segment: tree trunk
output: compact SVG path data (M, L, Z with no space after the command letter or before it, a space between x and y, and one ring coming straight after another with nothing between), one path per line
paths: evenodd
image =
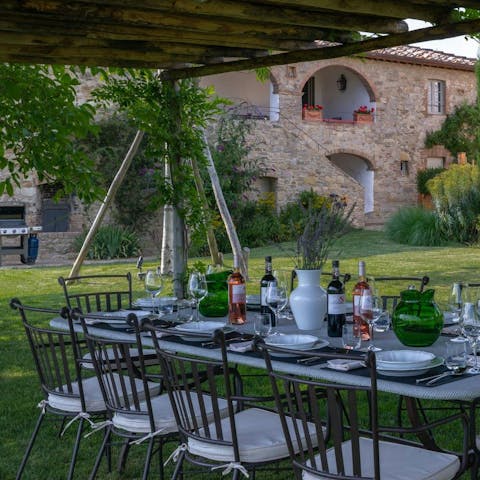
M243 255L241 246L232 219L225 201L218 177L210 150L209 148L205 131L203 131L204 145L204 153L207 159L207 168L212 184L213 190L219 211L225 226L232 249L233 254L237 256L239 261L239 267L244 277L248 280L248 273L246 263Z
M69 276L72 277L77 276L90 247L94 237L103 219L108 208L113 201L117 192L136 153L144 135L143 131L138 130L132 143L118 171L113 180L92 224L79 253L70 272Z
M192 158L191 161L195 184L202 206L204 218L206 218L205 223L207 230L207 239L213 266L214 265L222 265L223 261L219 254L218 247L213 229L211 225L209 213L209 207L206 195L205 194L204 185L200 173L196 159Z
M162 240L160 270L163 275L173 273L173 249L174 241L173 234L174 230L173 223L173 207L170 205L164 205L163 210ZM171 183L171 177L168 159L165 159L165 170L164 168L165 182Z

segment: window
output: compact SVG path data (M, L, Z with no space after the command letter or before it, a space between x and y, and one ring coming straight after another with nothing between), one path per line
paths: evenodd
M310 77L305 84L302 93L302 105L315 105L315 94L314 96L315 88L315 81L314 77Z
M444 168L445 166L445 158L443 157L427 157L426 160L426 167L427 169L434 168Z
M430 80L429 86L428 97L428 114L445 114L445 82L441 80Z

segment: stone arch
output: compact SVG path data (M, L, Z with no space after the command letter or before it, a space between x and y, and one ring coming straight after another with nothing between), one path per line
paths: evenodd
M341 170L347 175L354 179L357 183L361 185L364 191L364 214L374 211L374 195L375 167L372 161L362 153L349 150L338 150L328 154L327 157L331 163Z
M322 105L324 109L323 112L324 119L328 119L350 121L354 120L354 111L363 105L370 109L376 109L376 91L365 76L358 70L350 66L342 64L332 64L319 67L317 63L311 66L309 65L303 77L299 82L298 94L302 100L301 103L312 103ZM342 90L338 90L337 81L341 76L346 79L346 88ZM308 93L302 98L302 94L304 90ZM309 80L310 80L308 88L304 88Z

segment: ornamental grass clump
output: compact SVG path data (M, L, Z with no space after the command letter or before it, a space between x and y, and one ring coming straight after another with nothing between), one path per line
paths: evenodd
M302 234L297 238L295 256L294 254L295 268L299 270L313 270L322 269L336 240L348 232L351 228L351 217L354 206L353 204L349 209L345 200L335 195L330 195L332 202L323 204L320 208L313 208L310 204L307 208L305 226Z

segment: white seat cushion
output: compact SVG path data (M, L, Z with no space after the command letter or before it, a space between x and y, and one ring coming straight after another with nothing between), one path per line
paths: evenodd
M387 480L449 480L454 478L460 464L457 456L440 452L431 451L421 448L389 442L380 441L380 466L381 478ZM360 456L362 460L362 476L373 477L374 473L373 466L373 444L370 438L360 438ZM346 469L346 475L352 475L351 462L351 448L350 441L345 441L342 448ZM335 455L333 447L326 452L331 473L336 473ZM315 480L324 479L325 477L304 472L302 480Z
M288 449L278 414L266 410L251 408L235 414L235 422L240 453L240 461L250 463L269 461L285 458L289 456ZM190 438L188 442L188 451L192 454L206 458L227 463L234 461L233 447L213 444ZM227 418L221 421L225 441L232 441L229 419ZM317 443L314 424L310 424L309 429L313 445ZM290 429L294 438L293 427L290 421ZM215 430L211 428L213 438ZM294 444L295 449L298 450L298 445ZM302 443L306 438L302 436Z
M155 431L160 430L165 434L178 431L177 425L168 395L164 394L151 399L153 413L155 424ZM142 402L140 405L141 410L145 412L145 415L131 414L122 412L120 413L115 413L112 420L115 427L123 429L130 432L141 433L150 433L151 429L147 409L146 403ZM209 396L203 396L203 399L208 421L212 421L213 419L211 400ZM219 401L220 415L222 418L228 415L228 405L226 400L220 399ZM197 421L201 420L198 398L194 395L192 398L193 407L195 412L199 412L197 416Z
M106 407L98 381L96 377L83 379L82 382L87 412L99 412L104 411ZM58 395L54 393L49 393L48 398L49 405L53 408L69 412L80 412L82 411L78 387L78 382L72 383L73 396L68 396ZM158 395L160 389L160 385L149 381L150 395ZM139 395L144 399L144 393L142 379L135 380ZM126 384L127 392L131 397L131 388L128 381ZM120 374L114 374L118 379Z
M144 362L146 366L158 364L158 358L154 349L144 349L143 352L144 358ZM86 362L81 362L81 367L86 369L93 370L94 368L90 353L86 353L82 358ZM130 348L130 354L133 358L138 357L138 349L134 348ZM108 349L107 354L110 361L116 360L115 359L112 349ZM125 368L125 364L121 362L121 368Z

